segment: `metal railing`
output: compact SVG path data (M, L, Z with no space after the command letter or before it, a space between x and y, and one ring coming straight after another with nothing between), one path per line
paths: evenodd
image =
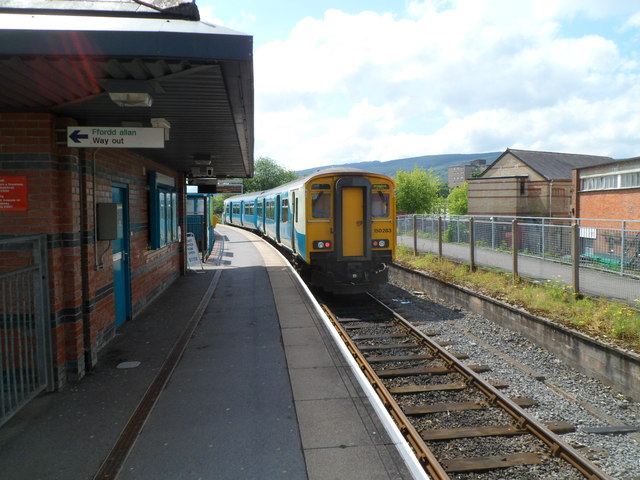
M640 221L616 221L612 220L526 217L443 216L429 215L402 215L397 217L398 244L411 247L415 252L433 253L460 261L494 267L539 280L560 281L575 288L578 293L582 285L584 293L620 298L631 303L640 298Z
M23 406L51 384L51 363L47 281L46 236L33 236L0 240L0 357L2 364L0 371L0 425L7 421Z

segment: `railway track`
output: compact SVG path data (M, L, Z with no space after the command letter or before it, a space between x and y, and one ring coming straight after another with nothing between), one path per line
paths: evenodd
M364 295L356 301L332 298L322 305L341 337L431 478L438 479L573 478L606 479L611 478L575 451L560 435L574 430L574 426L559 419L543 423L526 413L526 408L536 404L535 398L509 398L499 391L507 385L497 380L487 381L479 374L489 369L482 365L467 365L465 355L455 353L455 345L437 340L442 332L436 330L424 332L425 325L410 322L370 295Z

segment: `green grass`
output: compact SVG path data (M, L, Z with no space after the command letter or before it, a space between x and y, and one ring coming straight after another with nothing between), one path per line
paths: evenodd
M397 249L396 262L411 269L424 271L432 276L449 283L459 285L523 309L535 315L543 317L606 341L612 341L623 348L640 353L640 311L625 303L609 299L586 297L578 299L570 287L558 281L549 280L541 283L522 280L514 282L511 274L491 269L478 269L474 272L470 271L468 265L457 263L431 255L422 255L414 256L411 249L401 246ZM636 300L637 306L640 307L640 300Z

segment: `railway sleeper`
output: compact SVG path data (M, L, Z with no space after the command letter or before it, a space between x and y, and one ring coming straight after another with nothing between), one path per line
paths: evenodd
M441 384L427 385L421 385L415 384L389 388L389 392L396 395L443 391L462 390L470 387L468 384L463 382L458 383ZM490 384L496 388L504 388L508 387L507 382L497 381L491 381Z
M426 441L441 441L468 438L495 436L512 436L525 434L530 432L525 428L520 428L515 425L502 425L500 426L489 426L462 428L440 429L426 429L419 432L421 437ZM563 434L575 432L575 426L567 422L561 421L555 422L547 422L543 425L555 434Z
M361 322L357 321L355 322L350 322L342 326L346 330L355 330L367 328L380 328L384 327L385 328L396 327L398 323L388 322Z
M535 465L543 463L544 460L540 454L531 452L512 454L498 456L477 457L469 458L457 458L440 462L447 473L482 471L526 465Z
M418 360L433 360L437 358L437 357L431 354L412 354L414 355L378 356L365 356L367 361L371 364L376 363L385 363L400 362ZM457 359L461 360L469 358L467 354L461 353L456 353L458 354L453 354Z
M363 352L366 351L378 350L389 349L397 349L420 348L426 348L427 346L423 344L412 342L408 342L406 343L387 344L367 345L357 345L358 349ZM438 342L440 346L448 346L453 344L455 342L447 341Z
M486 403L471 401L473 402L448 402L429 404L420 405L403 408L403 412L407 415L426 415L436 413L455 411L483 410L489 407ZM510 399L520 407L528 407L537 405L537 403L534 399L523 397L519 397Z
M454 373L458 373L454 369L446 367L420 367L416 368L394 369L381 370L375 371L380 378L391 378L409 376L430 375L444 375ZM486 365L470 365L467 367L475 372L480 373L490 371L490 367Z
M407 337L406 333L385 333L381 334L361 335L355 335L351 337L353 341L370 340L377 339L381 339L390 338L388 339L397 338L405 338ZM425 335L429 336L433 336L440 335L440 332L435 331L433 332L424 332Z

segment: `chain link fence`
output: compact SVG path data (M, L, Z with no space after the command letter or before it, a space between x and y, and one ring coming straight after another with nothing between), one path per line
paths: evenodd
M640 298L640 221L620 221L589 219L572 219L529 217L442 216L428 215L399 215L397 219L398 244L410 247L417 253L432 253L463 262L499 268L520 275L543 281L547 280L560 281L586 293L623 299L632 302Z

